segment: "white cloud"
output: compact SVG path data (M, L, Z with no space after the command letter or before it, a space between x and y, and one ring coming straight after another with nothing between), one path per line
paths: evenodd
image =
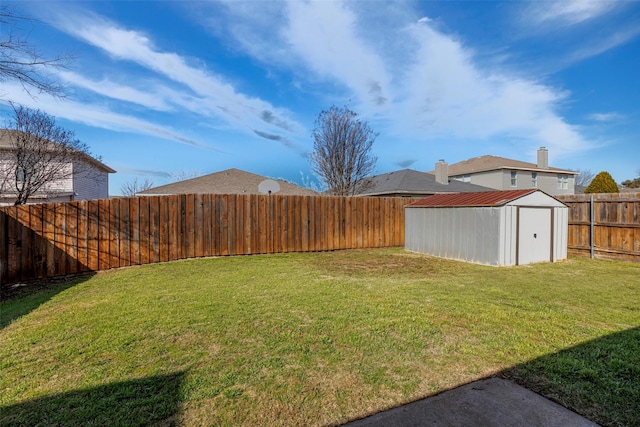
M609 112L605 113L596 113L590 114L587 118L590 120L600 122L607 122L616 121L621 119L625 117L622 114L614 112Z
M90 14L59 17L58 24L62 30L90 44L103 50L117 60L132 61L154 72L188 88L199 98L199 110L204 113L221 117L235 126L250 131L256 128L265 126L265 121L261 118L265 111L277 118L267 123L288 132L297 132L303 127L289 118L287 113L260 99L250 97L238 92L222 78L211 73L203 68L190 65L185 58L177 54L158 50L149 38L140 32L124 29L106 19Z
M534 149L544 144L558 155L588 149L592 144L582 136L580 128L566 122L555 110L570 95L561 90L499 70L479 67L469 47L455 37L438 30L434 22L422 13L405 9L395 14L378 11L374 17L363 3L317 2L296 2L285 3L232 3L221 16L219 33L235 37L241 50L269 66L273 65L293 74L301 86L321 80L347 90L339 93L341 99L354 98L359 104L357 110L366 117L374 117L401 137L430 141L445 134L473 141L510 136ZM299 133L302 126L289 118L289 112L276 108L267 101L240 93L224 78L211 72L194 60L157 48L149 37L140 32L124 29L99 17L75 16L61 24L65 31L105 51L117 61L131 61L153 72L157 82L146 93L105 79L90 79L76 75L75 84L105 96L137 104L160 111L183 108L207 118L219 116L232 126L283 144L290 144L290 139L280 133ZM568 6L555 14L566 21L569 16L587 16L587 11L580 12ZM125 117L116 115L115 123L126 123ZM595 6L588 16L597 16ZM141 129L150 123L135 123ZM161 79L169 79L166 86Z
M640 34L640 26L634 26L627 28L620 28L610 34L600 36L596 39L592 40L587 44L571 53L564 61L568 64L575 63L601 54L617 47L625 44Z
M323 2L294 2L286 3L285 10L268 6L263 16L253 8L229 8L226 12L232 27L243 31L234 32L245 52L264 62L287 67L309 83L320 77L329 83L347 88L348 92L339 94L343 99L352 98L358 102L357 110L366 117L375 117L378 125L391 127L388 131L400 138L429 140L444 136L453 136L465 140L492 139L509 136L533 149L545 144L557 155L588 149L592 144L582 136L579 128L566 122L556 111L559 104L568 98L569 93L498 70L480 68L474 60L473 52L459 40L438 30L438 23L415 10L387 11L385 3L380 3L374 14L361 3ZM580 16L584 19L604 10L594 6L581 12L579 5L562 7L553 5L558 16ZM384 108L377 108L376 99L386 98ZM391 33L394 39L392 43L385 41ZM247 43L250 39L256 43L251 48ZM369 28L374 25L381 30L373 31ZM305 75L300 69L313 71ZM286 24L281 23L284 15L287 19Z
M608 13L619 5L619 2L612 1L592 0L559 0L555 1L548 1L534 2L528 9L527 15L534 24L548 23L553 24L574 25L580 23L596 18Z
M557 105L569 95L537 82L490 70L482 70L474 63L472 54L458 41L437 31L424 22L410 26L410 33L420 46L415 55L414 63L408 68L403 89L402 103L403 107L394 121L406 128L414 128L426 138L453 136L463 139L490 138L512 136L514 140L523 141L530 147L544 145L561 154L588 148L591 144L583 138L578 128L567 123L555 111Z
M62 71L58 75L69 84L114 99L134 103L154 110L163 111L168 111L172 109L166 101L164 96L161 96L157 93L148 90L144 91L116 83L107 79L103 79L99 81L87 78L77 73L72 72Z
M58 100L44 93L35 99L25 92L20 84L10 83L3 86L3 93L6 99L29 108L41 110L55 117L100 128L116 131L150 135L192 146L220 151L210 146L194 140L173 129L134 117L116 113L98 106L70 100Z
M365 106L373 109L384 106L390 99L390 80L383 61L367 42L358 35L358 28L357 16L343 4L338 2L290 2L288 10L288 26L284 31L285 37L294 54L300 58L318 75L332 78L349 88Z

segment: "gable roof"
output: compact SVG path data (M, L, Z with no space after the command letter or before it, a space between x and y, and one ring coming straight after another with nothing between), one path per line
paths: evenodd
M198 177L156 187L136 193L140 195L193 194L262 194L257 190L260 183L270 178L233 168ZM318 193L312 190L289 183L284 180L275 180L279 184L280 190L275 194L284 195L318 195Z
M538 172L551 172L576 175L578 172L553 167L543 168L538 167L536 164L492 155L485 155L465 160L454 164L448 165L448 172L449 176L455 176L473 173L502 169L513 169L528 170Z
M12 142L11 135L19 131L8 129L0 129L0 151L12 151L14 146ZM80 156L78 157L84 159L88 163L101 170L107 173L116 173L116 171L99 160L84 152L79 152ZM51 144L55 143L49 141Z
M524 189L520 190L491 191L485 192L467 193L449 194L439 194L427 197L407 205L407 207L494 207L501 206L525 196L540 190L534 189Z
M374 176L369 179L370 183L367 190L359 195L368 196L391 194L416 195L447 193L472 192L485 191L490 190L486 187L454 180L449 180L449 184L443 184L436 182L435 175L410 169L401 170Z

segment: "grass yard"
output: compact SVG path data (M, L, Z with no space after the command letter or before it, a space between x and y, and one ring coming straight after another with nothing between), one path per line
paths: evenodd
M563 263L504 268L487 267L417 255L398 248L190 260L122 269L64 281L30 294L17 295L1 302L0 343L0 425L253 425L310 426L337 425L491 375L507 376L606 426L640 424L640 265L575 258Z

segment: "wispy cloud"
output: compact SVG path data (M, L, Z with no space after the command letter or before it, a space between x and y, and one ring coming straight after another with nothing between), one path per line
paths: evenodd
M370 107L382 107L390 100L390 79L383 60L357 32L357 17L345 4L338 2L289 2L288 7L288 25L284 32L286 40L295 55L300 58L317 75L328 77L346 86L361 102Z
M640 34L640 28L632 15L626 17L624 11L635 3L628 1L555 0L551 1L525 2L511 2L516 18L512 23L512 32L520 34L514 38L517 43L530 43L532 37L543 54L537 56L528 68L536 69L542 73L552 74L582 61L602 54L630 42Z
M640 34L640 26L634 25L627 28L618 28L610 33L590 41L577 49L566 57L563 61L569 64L575 63L601 54L617 47L625 44Z
M543 24L545 23L557 25L574 25L597 18L608 13L614 9L620 6L620 2L613 1L591 0L558 0L554 1L532 2L528 8L527 18L534 24Z
M144 169L127 166L121 166L115 165L119 173L129 174L133 175L150 176L163 179L168 179L172 178L173 174L172 173L160 170Z
M569 124L555 112L558 105L568 96L566 92L549 87L538 82L507 74L498 70L482 69L475 64L472 53L459 41L436 30L428 21L422 20L410 27L409 32L419 46L412 66L408 67L404 85L403 107L397 120L411 121L414 129L420 130L427 135L436 136L448 135L462 138L484 138L512 136L512 140L532 146L543 145L554 148L556 153L564 153L587 148L590 144L583 137L577 127Z
M11 83L2 87L7 99L29 108L42 110L56 117L104 129L150 135L201 148L209 149L222 152L222 151L211 146L192 139L171 128L137 118L133 116L115 113L101 107L70 100L59 100L44 94L35 99L28 95L19 84Z
M57 24L60 29L104 51L117 61L131 61L162 77L179 84L191 91L192 96L198 96L199 111L204 114L216 115L238 128L250 131L252 124L265 121L261 116L265 110L271 113L270 124L289 132L297 131L303 128L300 124L288 117L286 113L263 100L245 95L239 92L221 76L216 75L202 66L189 64L197 61L191 60L172 52L164 52L155 46L151 38L140 32L124 28L104 18L91 13L78 13L58 16ZM82 81L86 87L95 87L90 82ZM132 99L127 93L122 96Z
M473 140L506 137L530 148L545 145L558 154L584 150L592 146L578 127L567 122L558 112L558 106L570 96L567 92L513 73L479 64L470 46L462 39L441 30L438 21L424 17L405 3L400 12L380 11L374 16L365 5L345 2L293 2L252 3L250 7L233 2L226 5L205 3L198 6L214 8L221 13L200 14L202 20L214 20L217 27L211 31L221 37L234 37L237 48L263 63L293 75L299 89L322 83L327 100L354 100L360 113L399 137L434 140L444 135ZM151 35L132 30L90 13L71 13L57 21L59 28L106 53L117 63L123 61L141 66L154 77L144 92L115 79L91 78L76 74L66 74L67 79L77 86L101 95L160 111L185 109L205 119L217 118L232 128L295 148L293 141L305 127L292 118L292 113L267 101L241 92L227 79L202 65L197 58L189 58L157 47ZM546 11L538 10L529 18L538 22L582 22L607 13L611 8L596 4L581 5L576 2L553 2ZM130 126L155 127L149 123L136 123L132 117ZM127 123L126 117L115 116L114 123ZM624 35L608 44L623 43ZM373 22L384 32L370 29ZM388 42L386 34L393 34L394 41Z
M63 71L58 74L69 85L88 90L97 94L114 99L134 103L152 109L160 111L168 111L172 109L166 101L164 96L160 96L157 92L147 90L143 91L126 85L119 84L108 79L104 78L100 80L93 80L84 76L74 72Z
M295 71L302 85L314 85L318 79L324 79L341 98L355 101L357 110L366 118L375 119L377 125L400 137L434 139L445 135L466 139L491 138L508 136L531 149L545 144L557 154L586 149L591 145L583 136L579 128L569 123L555 111L570 95L565 91L497 69L483 68L475 61L473 51L459 38L441 31L439 22L412 12L405 4L399 13L383 10L374 16L364 5L344 2L301 2L295 1L268 7L262 16L252 8L227 8L226 13L232 27L248 19L253 25L244 25L242 35L233 31L245 52L264 62ZM385 31L373 31L369 28L372 22ZM385 34L394 34L392 43L383 40ZM556 13L568 15L572 9L568 7ZM250 48L245 44L248 39L259 44ZM267 25L262 21L266 16L273 20ZM598 9L594 6L590 14L595 15Z
M587 116L588 119L593 121L600 122L608 122L617 121L625 117L622 114L614 112L608 112L606 113L594 113Z

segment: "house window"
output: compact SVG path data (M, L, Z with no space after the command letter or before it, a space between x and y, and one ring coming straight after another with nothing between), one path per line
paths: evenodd
M515 171L511 171L511 187L517 187L517 172Z
M25 178L26 175L25 170L23 167L19 167L16 172L16 181L19 182L24 182Z
M558 175L557 178L557 188L560 189L568 189L568 175Z
M531 184L532 188L537 188L538 184L537 183L537 174L536 172L532 172L531 177Z
M471 182L471 175L469 174L465 174L467 175L463 175L461 181L464 182Z

